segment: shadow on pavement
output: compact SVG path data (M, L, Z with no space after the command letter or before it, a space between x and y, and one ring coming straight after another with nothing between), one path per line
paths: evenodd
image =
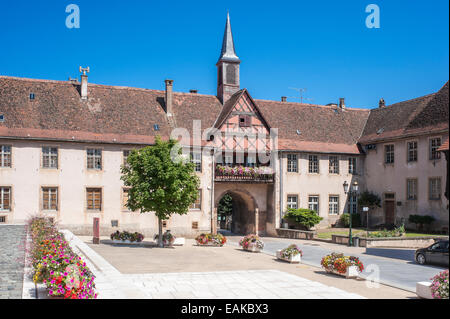
M408 261L414 261L414 257L415 250L413 249L399 249L391 248L393 249L387 248L366 248L364 255L370 255L374 256L390 258L403 260Z

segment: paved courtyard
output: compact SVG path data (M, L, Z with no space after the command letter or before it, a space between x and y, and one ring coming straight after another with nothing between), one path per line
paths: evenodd
M25 226L13 225L0 225L0 299L18 299L22 298L23 281L24 271L25 245L26 231Z
M188 239L185 246L161 249L153 246L153 243L147 242L140 246L123 245L114 245L106 237L101 239L101 245L92 245L92 237L79 237L80 242L87 248L82 248L84 252L88 251L89 259L95 264L94 269L105 269L98 279L99 285L103 292L103 298L211 298L236 299L243 298L302 299L333 298L337 299L374 298L416 298L414 293L383 285L376 288L369 288L364 280L346 279L342 277L328 274L318 267L302 264L290 264L282 262L267 254L246 252L231 244L220 247L199 247L194 245L194 241Z

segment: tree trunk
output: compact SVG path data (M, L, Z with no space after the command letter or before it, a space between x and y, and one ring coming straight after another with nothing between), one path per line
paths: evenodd
M158 217L159 234L158 239L158 246L162 248L163 247L163 243L162 226L162 220Z

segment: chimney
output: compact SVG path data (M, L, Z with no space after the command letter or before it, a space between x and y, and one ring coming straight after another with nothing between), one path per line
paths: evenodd
M80 92L81 98L82 99L84 100L88 98L88 77L86 73L88 73L90 72L90 68L89 67L85 68L82 68L80 65L79 70L81 74L82 72L81 79L81 88Z
M166 111L167 115L171 116L173 111L173 80L165 80L165 84L166 88L165 93L165 99Z
M385 102L383 98L382 97L379 101L379 108L384 108L385 106Z
M281 99L282 102L287 102L287 97L286 96L282 96Z
M345 109L346 105L345 107L345 98L340 98L339 101L339 106L341 109Z
M190 90L190 93L193 94L197 94L198 92L198 90L195 90L194 89Z

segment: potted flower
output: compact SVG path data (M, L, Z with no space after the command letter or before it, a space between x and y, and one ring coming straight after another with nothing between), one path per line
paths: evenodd
M133 233L125 231L123 232L117 231L109 236L114 243L121 244L130 244L139 243L143 241L144 237L143 235L137 232Z
M254 252L260 252L262 248L263 250L264 244L263 242L258 235L251 234L253 235L248 235L244 237L244 238L240 240L239 244L244 250Z
M284 249L280 250L277 251L276 256L278 259L292 263L299 263L301 262L301 258L303 254L302 252L297 245L293 244Z
M172 234L171 234L170 230L166 230L166 231L162 236L163 246L166 247L172 247L175 241L176 237ZM158 241L159 235L157 234L155 234L154 239L156 241Z
M198 246L215 246L222 247L226 242L226 237L221 234L214 234L208 233L210 234L201 234L195 238L196 241Z
M441 272L437 275L432 278L431 290L431 294L434 299L449 299L449 271L448 269L446 270Z
M322 258L321 263L322 267L329 273L332 273L347 277L348 278L355 278L359 276L360 272L362 272L364 268L363 263L357 257L351 256L344 256L344 254L333 253Z

